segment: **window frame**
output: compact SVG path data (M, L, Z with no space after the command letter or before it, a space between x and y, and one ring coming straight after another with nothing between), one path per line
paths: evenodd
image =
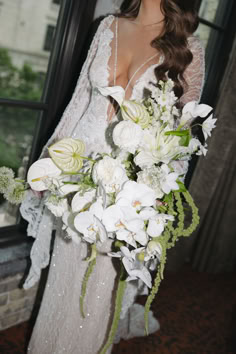
M89 28L92 21L96 3L94 0L83 0L79 1L75 0L62 0L55 32L55 36L52 50L50 56L47 74L41 101L37 102L31 101L18 100L7 98L0 98L0 105L4 106L25 108L42 112L38 119L30 155L28 166L32 164L38 157L42 148L52 133L57 123L58 119L62 114L69 101L75 86L79 72L82 66L82 58L84 58L82 51ZM27 223L19 216L15 225L8 226L0 228L0 247L7 248L13 245L26 242L32 243L32 238L28 238L26 232Z

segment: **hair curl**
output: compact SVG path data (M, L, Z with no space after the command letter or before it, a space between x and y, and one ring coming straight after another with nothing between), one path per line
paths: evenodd
M192 62L193 56L188 47L188 37L194 33L198 26L198 16L193 4L194 2L190 0L161 0L161 10L164 16L164 26L162 31L159 36L154 39L151 43L151 45L164 55L164 60L162 64L156 67L155 74L158 82L160 80L166 81L168 72L168 77L173 80L175 85L174 88L175 93L179 98L184 94L184 89L187 85L183 74L188 65ZM125 0L121 7L120 17L133 18L137 18L141 4L141 0Z

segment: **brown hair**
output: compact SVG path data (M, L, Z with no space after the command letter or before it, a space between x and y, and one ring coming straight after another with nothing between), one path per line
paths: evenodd
M172 79L175 83L174 90L176 95L180 98L184 92L184 88L187 85L183 75L186 68L192 62L193 56L191 52L188 48L188 43L187 38L198 28L198 17L193 5L194 1L190 0L161 0L161 10L164 15L164 25L163 30L160 35L151 42L151 45L164 55L164 62L160 65L156 67L155 72L158 81L161 80L165 81L167 78L167 71L168 73L168 77ZM142 0L125 0L121 7L121 12L119 16L129 18L137 18Z

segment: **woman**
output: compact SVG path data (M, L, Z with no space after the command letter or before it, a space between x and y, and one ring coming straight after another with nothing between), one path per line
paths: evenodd
M147 90L160 79L165 79L167 75L174 80L176 93L182 104L192 100L199 100L201 94L204 72L204 52L198 40L191 36L197 26L196 17L189 0L163 0L130 0L119 17L109 16L102 21L95 36L72 99L48 145L54 141L69 136L83 140L87 147L87 156L93 152L110 152L112 143L109 130L117 120L116 111L109 99L101 95L95 87L119 85L126 90L126 98L141 99ZM63 237L56 237L49 275L41 308L29 346L29 352L35 354L58 353L79 354L97 354L106 340L112 317L115 284L117 273L110 258L103 255L98 255L96 268L89 282L85 304L87 318L81 319L79 308L79 300L81 289L81 283L88 264L82 260L87 256L87 244L77 245L71 242L65 243L60 225L57 224L57 234ZM22 214L29 222L29 234L36 237L31 256L32 266L25 287L31 287L39 278L41 269L48 264L50 239L53 222L51 215L41 207L42 203L29 194L29 200L21 207ZM135 297L140 290L138 282L129 282L125 295L117 339L143 334L143 310L133 304ZM158 322L151 316L151 332L158 329ZM100 251L105 252L110 250L110 240Z

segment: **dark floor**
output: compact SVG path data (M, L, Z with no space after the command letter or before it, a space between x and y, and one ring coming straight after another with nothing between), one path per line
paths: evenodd
M136 354L219 354L236 353L236 279L235 274L215 275L195 272L187 267L180 272L176 273L168 273L162 283L159 293L153 305L153 309L161 325L161 329L155 334L145 338L137 338L127 341L122 341L114 347L112 354L130 353ZM4 331L0 333L0 354L18 354L25 353L24 349L26 345L29 331L29 323L25 323ZM145 299L140 298L141 302Z

